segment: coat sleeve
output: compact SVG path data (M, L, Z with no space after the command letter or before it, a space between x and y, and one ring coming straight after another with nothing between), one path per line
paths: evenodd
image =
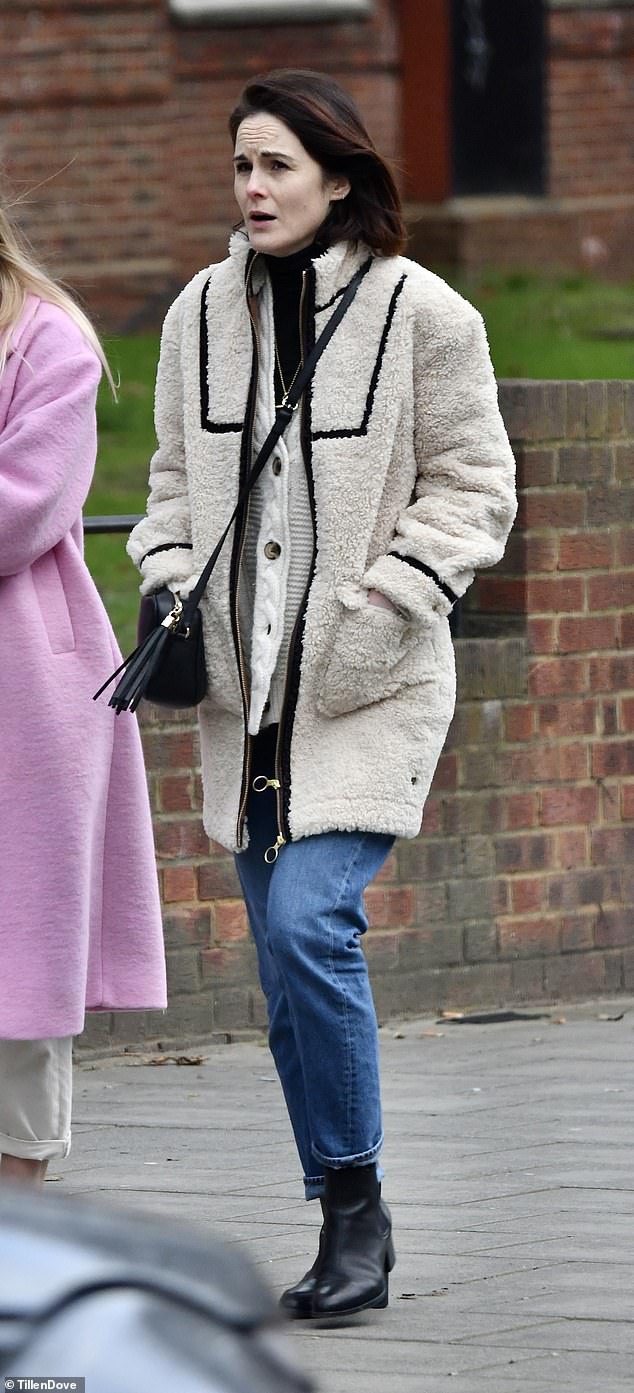
M446 615L472 582L476 568L491 566L501 559L516 510L514 460L498 405L497 392L483 321L477 311L460 300L460 321L431 359L425 352L425 336L419 326L414 350L414 436L417 476L414 499L401 514L387 554L379 558L364 576L363 585L382 591L405 615L426 624L436 614Z
M185 595L192 589L198 577L192 570L191 520L185 458L184 419L184 393L181 362L181 326L182 296L170 307L163 326L155 396L155 423L157 447L150 464L150 487L146 515L132 531L127 544L128 553L141 572L142 577L141 592L146 594L166 586Z
M96 455L95 400L102 365L72 319L61 310L40 304L16 352L18 364L8 415L0 437L0 575L7 576L23 571L60 542L79 518L91 483Z

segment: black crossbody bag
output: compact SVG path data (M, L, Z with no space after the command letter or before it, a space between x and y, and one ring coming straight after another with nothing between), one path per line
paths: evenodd
M346 312L370 266L369 260L363 265L350 282L292 386L277 409L274 424L257 457L241 490L233 513L190 595L183 601L166 587L144 597L141 602L138 629L139 644L94 695L95 701L117 677L120 677L108 704L118 713L128 710L134 713L142 697L163 706L179 709L194 707L202 701L207 692L207 668L203 642L202 619L199 604L229 532L282 434L288 425L320 357Z

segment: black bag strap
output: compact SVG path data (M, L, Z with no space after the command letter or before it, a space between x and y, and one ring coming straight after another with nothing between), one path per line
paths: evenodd
M235 508L222 534L191 593L184 602L180 622L182 627L187 627L205 589L230 530L256 481L261 474L276 444L289 423L304 391L312 376L319 359L354 298L362 280L369 270L372 263L369 258L356 273L341 296L339 303L322 331L295 380L276 411L275 421L240 491Z

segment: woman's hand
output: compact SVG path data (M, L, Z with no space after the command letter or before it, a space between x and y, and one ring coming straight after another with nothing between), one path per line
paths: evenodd
M370 589L367 593L369 603L378 607L386 609L396 613L396 608L392 601L381 592L375 589Z

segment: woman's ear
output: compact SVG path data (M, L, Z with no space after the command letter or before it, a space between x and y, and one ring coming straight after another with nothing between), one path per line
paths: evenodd
M343 199L350 193L351 185L349 179L345 176L341 175L336 177L331 180L331 186L330 191L331 201L338 201Z

